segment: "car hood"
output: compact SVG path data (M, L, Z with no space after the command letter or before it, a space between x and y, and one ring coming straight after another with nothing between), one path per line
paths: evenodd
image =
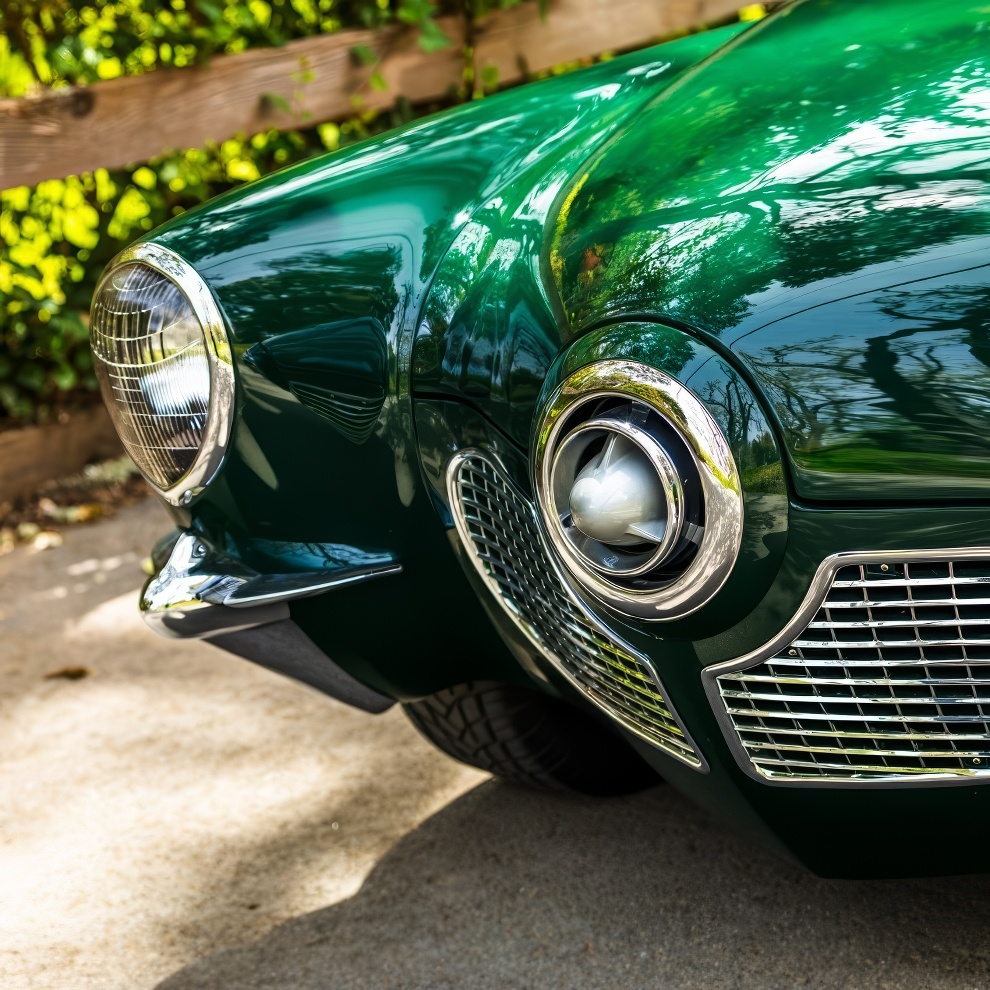
M551 271L569 329L575 334L609 316L641 312L679 321L730 342L764 324L822 302L881 285L957 270L986 261L990 230L990 97L987 85L986 4L931 0L861 4L820 0L798 4L767 20L657 96L581 167L548 230Z
M453 394L471 397L522 445L528 442L543 379L563 348L603 324L645 320L670 324L731 356L760 388L787 453L794 494L810 501L896 501L990 497L990 101L986 5L923 0L862 4L807 0L768 18L674 81L627 119L606 142L577 160L539 236L539 278L527 255L534 238L518 222L478 217L471 241L455 242L447 264L477 273L455 307L440 307L452 293L438 292L421 338L424 376ZM664 369L703 392L707 369L687 336L669 354Z

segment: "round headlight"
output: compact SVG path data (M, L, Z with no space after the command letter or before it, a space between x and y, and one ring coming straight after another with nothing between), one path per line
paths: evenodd
M743 508L740 480L728 442L701 400L683 385L660 370L633 361L612 360L589 365L570 375L551 397L537 429L534 468L538 505L549 541L576 582L615 610L641 618L667 621L692 613L713 597L729 576L742 542Z
M104 399L126 451L156 489L175 504L186 502L210 480L220 466L229 436L233 395L233 375L229 345L218 308L203 280L177 255L155 245L141 244L127 250L113 261L97 287L91 308L90 333L95 368Z

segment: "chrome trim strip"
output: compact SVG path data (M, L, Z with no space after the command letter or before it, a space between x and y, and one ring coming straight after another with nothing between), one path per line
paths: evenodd
M256 627L289 618L288 601L317 594L402 571L401 564L395 563L343 568L334 572L309 572L279 575L262 575L232 556L216 549L205 538L190 532L183 532L173 546L168 559L142 590L140 608L143 618L156 632L168 638L206 638Z
M755 667L769 660L808 629L831 589L833 576L845 566L891 563L919 563L927 561L990 561L990 548L943 548L932 550L893 550L837 553L826 558L816 571L804 600L793 617L778 634L762 647L742 657L709 666L702 671L702 681L711 706L731 752L740 768L750 777L771 786L833 788L880 788L925 786L972 786L990 781L990 769L967 773L961 769L934 774L922 769L885 778L877 776L865 779L771 778L762 774L752 761L731 720L731 712L725 704L718 683L719 676ZM902 661L888 661L882 665L876 661L815 662L811 666L918 666L919 660ZM882 716L802 715L801 719L828 721L885 721ZM906 586L910 584L948 584L940 579L913 582L893 578L882 582L882 586ZM837 583L836 587L855 587L878 586L880 582L851 581ZM971 584L988 582L960 579L954 583ZM831 736L852 736L856 734L831 732ZM856 647L857 643L842 643L843 648ZM944 641L931 641L927 646L939 646ZM834 640L821 644L834 648ZM849 766L836 764L836 768L849 770ZM794 662L808 667L808 660ZM912 639L905 644L913 646L918 644ZM952 737L938 734L938 740ZM932 720L918 717L919 722ZM985 738L990 748L989 733ZM958 641L970 645L973 641ZM907 734L896 738L910 738ZM860 738L877 738L869 735Z
M162 273L176 285L188 301L199 321L203 331L210 368L210 403L201 446L191 467L173 486L163 489L146 477L150 486L172 505L186 505L209 484L220 470L229 444L234 414L235 380L232 352L221 311L208 286L195 269L176 253L157 244L143 242L128 247L115 256L104 271L94 292L94 299L99 292L103 283L119 266L131 262L140 262Z
M671 702L670 698L651 661L630 647L602 624L573 591L542 537L535 508L530 500L514 483L502 464L489 452L474 447L457 452L447 466L446 475L447 496L458 536L473 567L500 606L538 652L583 695L614 720L649 744L701 773L710 772L707 761ZM690 748L694 759L658 742L637 726L632 715L623 716L618 705L607 707L570 671L567 664L553 652L524 618L514 610L497 583L487 571L476 549L476 540L468 528L466 519L461 509L458 488L458 474L462 464L472 459L483 459L499 474L506 485L528 509L541 550L548 567L559 582L561 591L578 610L594 631L626 652L648 672L668 714L682 733L685 749Z
M607 360L588 365L571 374L552 395L539 420L533 459L534 489L543 529L556 552L579 583L607 605L627 614L653 621L668 621L690 615L709 601L724 585L737 559L743 535L743 502L740 477L727 441L703 402L687 387L657 368L629 360ZM706 524L697 554L683 573L667 585L648 590L632 590L591 571L565 537L553 515L552 465L562 429L577 405L616 396L647 403L677 431L692 456L702 484Z

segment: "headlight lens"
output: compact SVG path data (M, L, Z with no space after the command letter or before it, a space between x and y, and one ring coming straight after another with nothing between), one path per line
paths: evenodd
M202 281L180 258L148 244L128 253L133 256L110 268L99 285L92 304L90 331L95 368L105 401L125 449L153 485L174 502L181 501L215 474L229 428L229 408L232 391L229 351L216 306Z

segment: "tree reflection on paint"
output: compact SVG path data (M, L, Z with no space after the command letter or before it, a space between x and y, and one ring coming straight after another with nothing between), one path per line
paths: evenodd
M784 321L747 339L744 355L777 410L787 445L798 469L798 486L811 495L829 491L829 476L863 475L862 486L875 485L869 476L886 475L889 492L896 476L901 475L905 485L924 483L929 491L945 484L960 493L960 479L990 479L990 463L986 460L990 421L990 267L857 297Z
M990 48L979 26L986 16L968 5L918 0L908 5L815 3L796 6L654 103L578 177L579 193L566 201L566 221L555 242L554 269L564 306L574 327L617 313L646 312L674 317L719 334L734 326L755 306L754 297L770 289L793 288L907 258L921 250L990 232L990 200L986 172L990 156L990 105L986 97ZM786 59L786 85L779 71Z

